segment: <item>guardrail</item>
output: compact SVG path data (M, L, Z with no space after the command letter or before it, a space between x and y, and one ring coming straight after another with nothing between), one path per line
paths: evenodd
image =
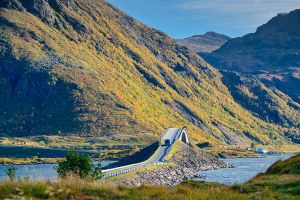
M124 174L138 170L142 168L148 167L150 166L157 165L166 164L162 162L159 163L149 164L147 165L143 165L132 168L126 169L119 171L117 171L105 174L101 177L101 179L105 179L115 176L119 175Z

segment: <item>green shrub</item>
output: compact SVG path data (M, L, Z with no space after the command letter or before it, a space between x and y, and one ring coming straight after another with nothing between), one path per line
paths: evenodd
M6 172L7 175L11 181L14 181L16 178L16 168L14 166L10 166L10 168L9 166Z
M64 177L68 175L69 174L73 174L77 175L81 178L90 178L95 179L100 177L102 173L101 170L101 166L100 162L96 165L93 164L92 160L88 155L84 154L80 154L74 151L68 153L65 160L60 162L59 163L57 168L56 169L60 177Z

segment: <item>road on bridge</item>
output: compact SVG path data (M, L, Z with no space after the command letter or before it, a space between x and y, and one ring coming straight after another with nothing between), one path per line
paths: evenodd
M106 174L104 174L103 178L106 178L120 174L127 173L148 166L163 163L166 156L174 144L173 142L170 144L172 145L160 145L155 153L156 154L149 159L141 163L134 164L115 168L104 170L102 171ZM164 136L166 136L172 140L170 141L174 141L178 139L182 129L178 128L168 128L164 134Z

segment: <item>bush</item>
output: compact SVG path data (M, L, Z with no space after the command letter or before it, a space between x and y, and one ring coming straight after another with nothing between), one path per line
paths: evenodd
M102 173L101 170L101 164L100 162L96 165L93 164L92 160L88 155L84 154L80 154L74 151L68 153L65 160L60 162L59 163L57 169L56 169L58 173L59 177L65 177L69 174L73 174L77 175L81 178L90 178L95 179L100 178Z
M10 168L9 166L6 172L7 175L11 181L14 181L16 178L16 168L14 166L10 166Z

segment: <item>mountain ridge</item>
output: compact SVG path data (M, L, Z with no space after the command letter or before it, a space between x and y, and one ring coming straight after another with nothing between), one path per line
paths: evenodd
M182 45L185 46L191 50L198 53L211 53L211 52L216 50L219 48L231 38L225 35L218 33L210 31L211 32L206 32L205 34L201 35L196 35L182 39L178 39L177 41Z

